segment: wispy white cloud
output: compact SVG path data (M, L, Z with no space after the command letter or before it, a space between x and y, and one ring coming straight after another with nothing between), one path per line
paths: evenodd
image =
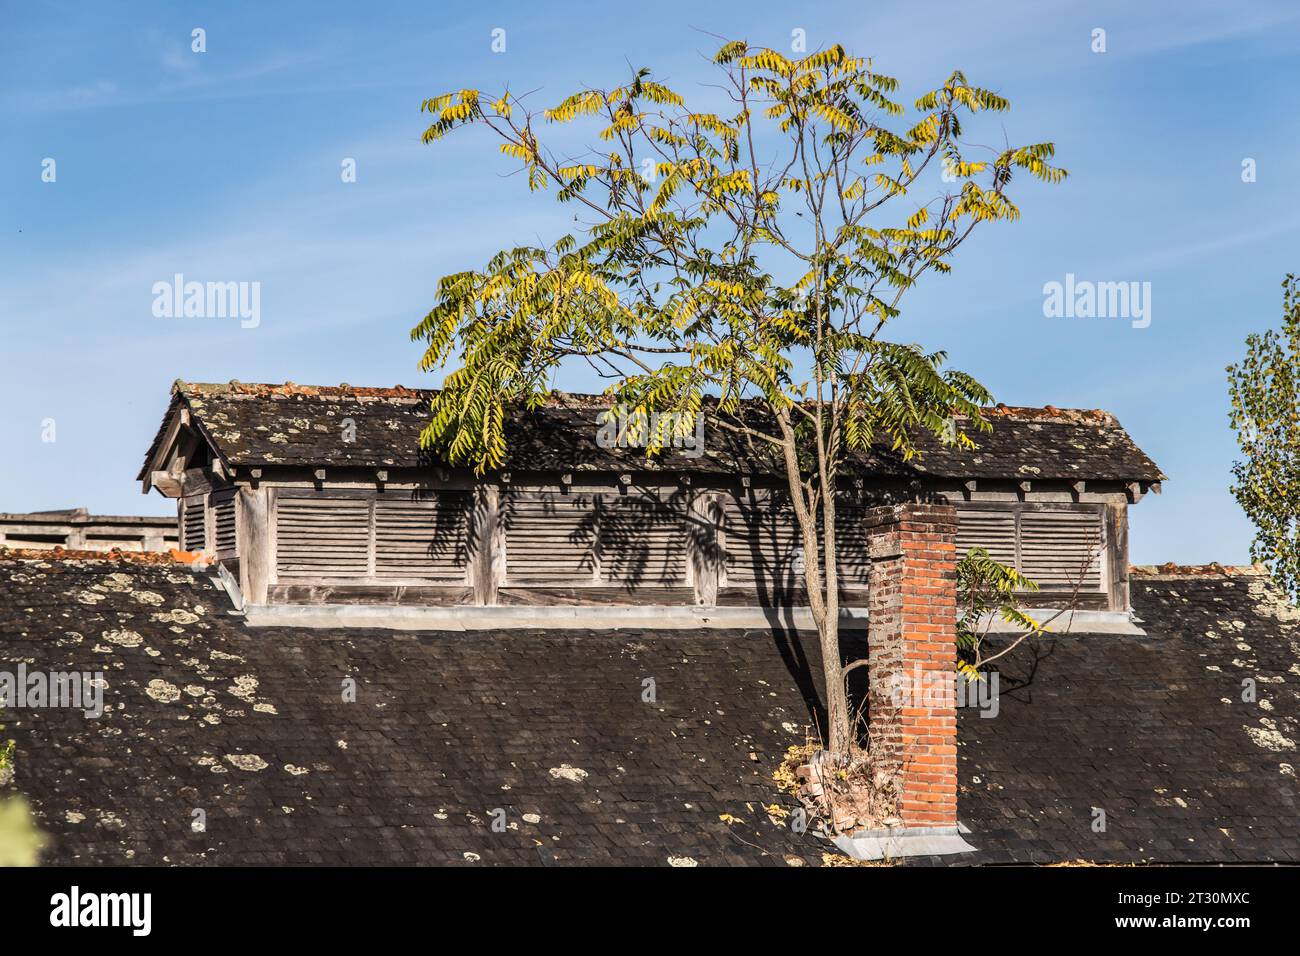
M144 106L161 103L182 103L194 100L246 96L271 96L283 92L261 84L270 77L298 83L309 82L313 79L307 72L310 67L329 60L328 48L274 52L224 69L209 69L203 59L207 54L192 53L188 47L168 44L157 51L157 74L129 85L105 79L70 86L50 88L35 86L10 90L0 98L0 109L36 113Z
M103 79L62 88L50 89L37 87L14 91L5 96L4 101L9 108L30 112L44 112L58 110L76 110L97 108L112 103L119 95L119 87L115 81Z
M1121 34L1117 34L1109 51L1121 56L1133 56L1180 51L1211 44L1225 44L1253 37L1282 41L1294 47L1300 39L1292 28L1300 22L1300 10L1255 5L1210 3L1206 4L1188 4L1179 8L1178 16L1169 16L1167 11L1126 4L1122 8L1125 17L1136 16L1136 21Z

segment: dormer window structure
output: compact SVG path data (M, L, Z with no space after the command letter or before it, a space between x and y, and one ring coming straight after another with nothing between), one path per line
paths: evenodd
M251 606L727 608L788 609L806 606L797 528L778 467L753 459L754 450L705 428L703 448L671 449L655 459L601 440L604 405L598 396L558 394L545 408L518 413L508 429L510 471L481 476L440 463L418 447L428 411L428 393L410 389L176 383L168 411L140 474L143 487L177 499L182 548L211 553ZM841 605L865 609L870 560L864 531L855 517L873 505L907 500L949 502L959 508L958 548L981 547L1040 584L1030 603L1124 613L1128 605L1127 508L1164 478L1114 418L1103 412L999 407L987 411L994 428L973 451L927 441L919 458L905 464L883 448L854 460L839 505Z

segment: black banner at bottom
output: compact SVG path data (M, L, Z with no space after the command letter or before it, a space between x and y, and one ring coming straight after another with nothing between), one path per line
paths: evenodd
M860 928L865 920L879 932L934 933L936 946L960 942L972 933L995 928L1018 935L1051 931L1053 939L1148 937L1184 940L1193 934L1222 943L1259 929L1277 932L1291 925L1296 871L1281 867L838 868L826 870L737 870L464 869L41 869L0 871L0 894L7 942L46 935L84 942L200 942L209 930L244 941L341 944L349 940L373 940L376 932L426 932L462 924L496 945L516 937L534 943L543 927L567 924L581 935L596 917L607 931L622 925L625 939L647 939L706 921L731 939L771 944L778 935Z

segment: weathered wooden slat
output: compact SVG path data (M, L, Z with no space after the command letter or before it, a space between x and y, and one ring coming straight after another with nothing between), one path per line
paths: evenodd
M406 580L464 583L467 573L466 518L469 495L463 492L440 493L417 499L392 497L377 493L333 496L333 492L314 496L286 495L278 498L276 508L277 574L290 578L316 577L364 582Z
M212 502L214 537L214 547L219 557L235 556L238 552L236 511L237 493L233 488L212 494Z
M694 590L689 588L643 586L634 588L599 586L582 587L536 586L530 584L524 587L504 585L498 591L499 604L510 606L544 606L567 605L585 606L600 605L672 605L693 604Z
M865 588L868 582L871 562L869 555L868 536L865 525L865 508L856 505L838 504L836 510L836 549L839 581L841 588Z
M278 499L276 506L277 575L281 578L308 577L363 578L367 575L370 531L368 503L352 500L335 500L323 496L315 498L286 497Z
M1092 505L1048 506L1041 504L1009 503L1002 508L962 506L958 508L959 524L957 547L959 554L973 547L983 547L994 560L1014 568L1041 587L1056 590L1078 586L1081 591L1096 592L1104 589L1101 573L1104 541L1101 509Z
M789 590L794 586L799 557L802 551L797 523L793 512L781 496L755 491L743 499L725 498L723 509L726 582L728 588L766 586Z
M959 559L972 549L980 548L986 551L993 560L1013 568L1017 568L1016 514L1011 510L996 511L965 507L958 507L959 524L956 539L956 551Z
M766 585L761 588L728 586L719 588L716 603L719 607L754 607L782 608L807 606L809 602L805 586L774 588ZM839 589L839 603L841 607L866 607L868 603L868 591L864 588L849 587Z
M617 496L603 496L599 516L599 533L602 580L609 584L629 586L664 586L685 587L687 583L687 549L689 520L686 500L658 501Z
M397 499L379 496L375 502L375 577L382 579L398 577L466 582L469 559L467 544L468 520L471 496L464 492L440 492L422 499Z
M596 519L597 497L592 495L509 489L501 498L499 518L504 534L504 571L503 588L511 585L556 583L594 584L597 564Z
M609 494L565 494L556 492L512 490L502 499L501 512L505 541L505 585L557 585L596 587L603 585L686 587L689 579L687 564L688 530L687 499Z
M274 603L297 604L352 604L418 606L455 606L473 603L472 589L463 586L407 585L395 584L354 586L304 582L300 583L272 585L269 590L269 599Z
M206 494L195 494L185 498L182 509L181 524L181 546L183 550L197 552L205 550L207 545L206 523L207 517Z

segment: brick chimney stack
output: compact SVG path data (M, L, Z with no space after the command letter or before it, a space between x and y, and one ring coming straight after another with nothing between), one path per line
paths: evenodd
M902 827L957 827L956 657L955 634L957 616L955 539L957 526L956 510L950 505L904 504L870 509L865 516L870 552L868 735L869 751L874 771L893 775Z

